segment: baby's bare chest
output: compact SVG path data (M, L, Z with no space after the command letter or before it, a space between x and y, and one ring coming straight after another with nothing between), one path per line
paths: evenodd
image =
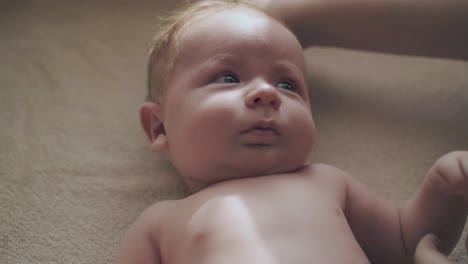
M353 263L352 258L356 259L356 263L368 263L357 242L356 242L348 225L343 209L343 201L340 194L335 194L324 186L311 187L305 188L300 184L292 185L288 182L280 185L271 184L262 185L255 182L247 182L250 186L245 186L234 192L238 186L231 191L215 192L211 195L200 196L199 200L189 201L192 203L178 220L173 222L171 229L172 237L162 249L168 249L161 253L168 263L240 263L311 263L318 261L317 263Z

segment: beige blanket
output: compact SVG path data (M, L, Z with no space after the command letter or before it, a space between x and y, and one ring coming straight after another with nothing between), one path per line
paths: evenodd
M120 238L128 226L143 209L159 200L182 197L185 189L177 174L162 156L151 153L138 121L138 108L144 97L147 44L151 36L156 15L164 8L174 4L169 1L53 1L24 0L0 2L0 263L111 263ZM432 163L441 155L454 149L468 149L468 66L462 62L314 48L306 52L310 75L311 96L318 130L318 142L310 160L332 164L346 170L364 182L373 190L398 204L414 192ZM452 257L460 263L468 263L460 242Z

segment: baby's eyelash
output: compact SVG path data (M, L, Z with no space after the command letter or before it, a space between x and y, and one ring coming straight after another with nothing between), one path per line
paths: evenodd
M210 83L227 84L240 83L240 79L239 78L236 74L231 71L223 71L223 72L215 74L211 79L210 77ZM280 89L283 89L292 92L298 93L299 89L297 84L296 82L291 80L292 79L279 79L276 83L272 83L272 85Z
M293 81L287 80L281 80L283 81L279 81L275 86L279 88L294 92L297 90L297 86Z
M230 73L227 73L215 78L214 82L219 83L238 83L239 81L238 79L235 75Z
M238 76L234 73L230 71L223 71L225 72L218 73L214 75L213 76L210 80L211 83L223 83L225 84L238 83L240 82Z

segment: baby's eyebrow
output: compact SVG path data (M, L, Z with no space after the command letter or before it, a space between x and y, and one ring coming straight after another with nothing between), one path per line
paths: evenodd
M296 78L301 79L305 78L305 75L306 73L293 63L287 60L278 60L280 61L276 61L274 69L278 72L284 72L288 75L292 75Z
M231 64L238 63L239 61L240 56L236 56L231 54L221 53L223 54L217 54L209 58L208 62L211 63L226 63Z
M204 62L200 64L199 68L203 70L203 69L210 68L218 66L223 66L227 65L231 66L235 66L240 64L240 58L241 57L227 54L216 54L208 59Z

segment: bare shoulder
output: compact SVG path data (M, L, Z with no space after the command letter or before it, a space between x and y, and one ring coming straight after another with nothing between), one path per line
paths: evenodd
M312 176L321 180L330 181L331 183L340 184L346 184L349 180L351 177L348 173L343 170L333 166L327 164L319 163L314 163L306 166L307 167L303 170L306 170L308 174Z
M168 221L165 219L170 218L171 213L177 205L177 201L173 200L167 200L158 202L150 206L140 213L127 232L127 235L134 236L131 234L141 234L141 236L146 236L155 243L157 243Z
M161 225L166 222L166 218L170 217L170 216L180 202L179 200L163 200L165 201L160 201L152 205L144 210L138 217L137 221L139 220L143 222L150 227L152 227L152 230L157 230L157 225Z
M327 192L330 196L338 199L342 205L344 210L346 206L346 202L348 198L348 187L351 177L348 173L336 167L330 165L319 163L315 163L313 164L309 164L304 170L305 172L310 178L313 183L313 186L318 186L322 190Z
M120 248L117 254L115 262L116 264L127 263L160 263L160 236L164 226L164 219L169 211L174 206L174 202L168 201L159 202L149 207L142 212L133 223L122 238Z
M310 169L318 170L323 172L339 174L345 173L347 173L342 170L334 166L328 164L322 163L311 163L306 166Z
M177 206L179 200L164 200L156 203L150 206L143 211L140 216L144 217L155 218L160 218L162 214L168 211Z

